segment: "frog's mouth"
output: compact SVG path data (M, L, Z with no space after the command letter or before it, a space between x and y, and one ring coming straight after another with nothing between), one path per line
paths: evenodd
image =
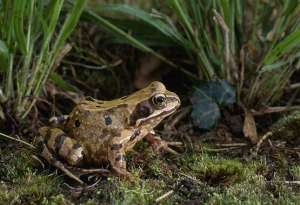
M161 120L170 115L176 111L180 105L180 101L179 97L175 94L170 92L170 95L166 95L167 100L166 105L165 107L161 108L154 107L152 102L148 100L142 102L138 104L130 117L130 125L138 127L144 125L149 124L149 125L154 127L158 124L159 124Z

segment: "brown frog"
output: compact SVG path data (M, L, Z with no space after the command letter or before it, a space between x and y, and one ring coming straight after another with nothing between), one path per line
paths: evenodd
M65 174L83 184L83 182L73 170L75 168L81 172L88 173L107 172L108 170L99 168L107 163L115 173L120 176L130 176L126 169L125 153L133 148L136 143L144 138L158 149L163 149L170 152L175 152L168 145L180 145L180 142L167 142L154 135L153 128L157 126L164 118L175 112L180 105L180 99L175 93L168 91L162 83L158 82L153 82L148 86L130 95L110 101L88 100L84 100L79 103L68 116L56 117L50 119L53 125L49 127L42 127L39 131L41 136L39 141L41 146L41 155L51 164L62 170ZM84 169L79 167L97 167L100 169Z

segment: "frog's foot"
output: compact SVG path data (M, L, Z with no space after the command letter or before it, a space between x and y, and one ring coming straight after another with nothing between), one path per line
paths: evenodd
M93 184L89 185L83 186L74 187L66 183L63 184L70 190L70 191L74 193L78 193L81 194L82 192L94 190L97 185L98 185L101 180L102 179L100 179L96 180Z
M61 116L54 116L49 119L49 122L52 126L57 127L55 126L60 126L64 125L68 118L68 115L63 115Z
M86 184L78 177L69 170L63 163L58 160L54 156L50 151L44 143L43 145L42 144L43 148L41 155L48 161L48 163L56 167L65 173L66 175L80 183L82 185Z
M130 181L134 181L134 178L132 174L125 169L125 170L123 169L113 168L114 172L115 170L116 175L122 179L124 179Z
M152 147L156 153L157 152L163 151L171 153L176 155L178 154L180 154L173 149L169 147L171 146L174 146L179 147L183 146L183 144L182 142L174 141L166 141L161 139L160 137L152 135L153 134L148 134L145 138Z

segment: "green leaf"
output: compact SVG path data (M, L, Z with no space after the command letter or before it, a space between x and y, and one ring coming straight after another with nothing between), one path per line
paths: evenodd
M13 19L14 33L15 34L17 43L20 50L25 56L27 52L26 45L26 39L24 27L24 17L26 17L25 9L26 5L28 2L21 0L15 0L14 3L13 7L14 7L13 15Z
M217 80L213 81L210 81L203 84L198 87L208 96L212 98L220 105L228 105L232 104L236 102L236 93L234 88L225 80Z
M64 23L62 27L55 43L53 51L54 53L54 58L58 51L63 45L74 29L81 15L81 14L85 7L86 0L78 0L73 3L73 7L72 8L68 14Z
M1 72L6 70L8 69L9 59L9 50L6 45L4 41L0 40L0 70Z
M131 45L145 52L146 52L150 53L158 58L164 62L174 67L177 67L174 63L170 61L166 58L160 54L144 44L135 38L131 35L127 33L112 23L94 12L90 10L85 10L84 14L87 19L94 21L106 29L113 34L121 38L126 40L126 41L130 42Z
M300 45L300 28L291 33L268 52L263 61L263 64L266 65L271 64L284 54L291 50L292 48L299 47Z
M79 92L79 89L76 87L70 84L63 79L60 75L55 72L54 72L50 74L50 78L53 82L56 85L67 91L78 92Z
M261 74L265 72L267 72L278 69L287 64L289 63L286 61L281 61L271 64L263 66L259 71L259 74Z
M150 25L162 34L171 39L174 40L175 43L182 44L184 40L180 33L176 28L177 27L171 27L173 26L167 24L163 21L159 19L154 17L150 14L138 8L125 4L113 4L115 5L104 6L100 6L92 9L100 13L107 12L114 12L126 14L134 17L139 20L140 20L149 25Z

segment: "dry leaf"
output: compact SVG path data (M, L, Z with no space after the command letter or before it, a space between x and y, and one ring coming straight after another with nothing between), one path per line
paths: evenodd
M243 131L245 137L249 138L252 143L252 144L256 144L258 142L258 138L256 126L255 120L251 112L246 109L244 109L245 111L245 118L244 122Z

